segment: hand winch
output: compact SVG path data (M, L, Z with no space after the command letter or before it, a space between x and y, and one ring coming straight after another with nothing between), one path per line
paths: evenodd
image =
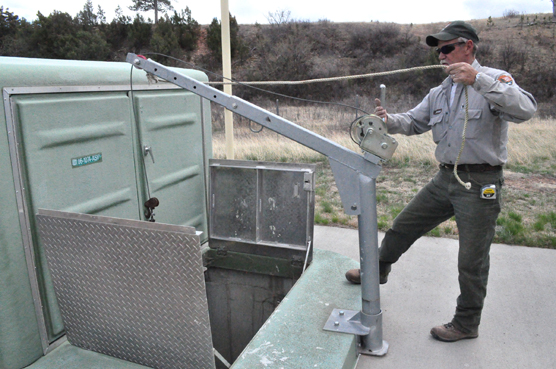
M393 155L399 143L391 136L387 134L387 128L385 123L379 116L372 114L359 117L351 124L350 133L352 140L359 145L361 149L377 156L384 160L390 159Z

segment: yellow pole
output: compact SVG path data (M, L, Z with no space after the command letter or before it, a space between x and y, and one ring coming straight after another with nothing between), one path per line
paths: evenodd
M230 36L229 9L228 0L221 0L221 27L223 74L225 78L224 82L228 81L232 78L231 71L231 59ZM225 108L224 120L225 118L226 159L234 159L234 146L233 123L233 113ZM228 94L232 94L232 84L224 84L223 91Z

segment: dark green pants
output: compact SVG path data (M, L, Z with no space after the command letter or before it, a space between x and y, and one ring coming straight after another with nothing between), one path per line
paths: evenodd
M477 173L458 172L463 182L471 182L472 188L468 190L458 183L452 171L442 167L435 177L421 190L395 219L392 227L386 234L380 248L380 261L394 263L418 239L444 221L455 215L459 233L459 246L458 263L460 294L457 300L456 312L452 322L457 328L465 332L476 330L479 324L485 297L489 270L489 256L490 246L495 233L496 220L500 211L500 192L503 181L503 170ZM482 186L495 183L497 195L495 200L479 198Z

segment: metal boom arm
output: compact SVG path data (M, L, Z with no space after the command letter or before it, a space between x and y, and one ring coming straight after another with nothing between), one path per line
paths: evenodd
M136 67L218 104L231 111L316 151L328 157L346 214L358 215L361 268L362 308L361 313L335 309L328 320L333 323L325 325L325 329L339 332L357 334L361 339L361 353L380 356L387 354L388 344L382 340L382 313L380 306L378 260L378 233L376 209L376 179L381 169L379 157L366 152L362 155L354 152L332 141L242 99L223 92L151 60L146 60L130 52L125 60ZM344 321L336 315L352 317Z

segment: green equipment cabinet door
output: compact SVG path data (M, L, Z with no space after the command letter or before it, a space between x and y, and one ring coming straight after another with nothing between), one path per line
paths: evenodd
M210 137L210 122L203 121L203 105L199 96L183 90L154 91L133 92L134 105L143 152L144 163L150 196L158 199L160 204L154 211L155 221L165 223L195 227L198 231L202 231L201 242L208 239L207 224L205 163L210 152L204 136ZM204 127L206 131L208 125L208 132L203 132Z
M34 245L38 279L49 338L51 342L63 333L63 326L42 248L37 243L35 231L34 216L39 208L134 219L140 219L142 206L139 201L134 150L137 146L133 134L133 126L130 101L126 91L116 92L95 92L21 95L13 97L14 117L19 128L20 162L26 188L26 199L31 226L30 230Z

